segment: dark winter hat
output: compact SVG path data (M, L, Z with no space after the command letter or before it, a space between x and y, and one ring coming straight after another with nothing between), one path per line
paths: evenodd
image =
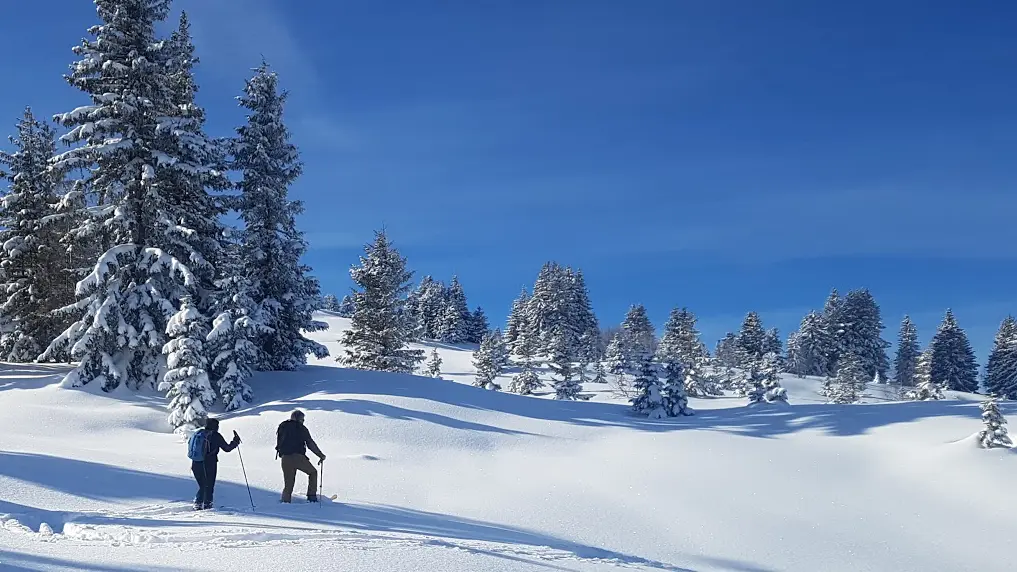
M205 424L205 428L208 430L217 430L219 426L219 420L214 418L207 418Z
M305 414L301 411L299 410L295 410L291 413L290 418L292 420L301 421L305 418Z

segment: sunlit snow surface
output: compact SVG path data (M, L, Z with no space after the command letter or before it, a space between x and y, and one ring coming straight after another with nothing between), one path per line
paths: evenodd
M193 513L189 502L195 491L183 442L166 427L165 399L161 395L58 388L63 367L0 364L0 570L227 570L460 571L547 570L904 571L1013 570L1012 545L1005 540L1017 527L1017 452L981 449L971 436L981 428L976 396L949 395L956 400L932 403L887 403L876 389L866 405L832 406L816 395L817 379L783 378L792 406L747 409L738 397L691 401L694 417L656 421L636 419L608 386L587 385L590 402L561 402L472 388L471 349L439 345L445 380L345 370L325 359L300 372L263 374L253 381L257 404L222 419L224 434L237 430L256 508L252 510L237 453L221 454L215 512ZM273 451L275 428L295 406L307 411L307 425L329 458L324 468L325 493L339 499L319 505L277 503L282 477ZM336 353L344 320L324 315L333 329L312 335ZM1001 406L1017 432L1017 407L1006 402Z

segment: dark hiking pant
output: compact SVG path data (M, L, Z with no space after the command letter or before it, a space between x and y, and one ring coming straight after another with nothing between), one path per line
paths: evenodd
M293 454L281 456L281 462L284 480L284 486L281 499L283 503L290 503L295 482L297 470L304 473L308 476L308 482L307 495L308 499L317 499L317 478L318 474L317 470L308 458L303 454Z
M217 463L213 462L192 462L192 472L198 485L198 491L195 498L195 508L212 508L215 484L217 475Z

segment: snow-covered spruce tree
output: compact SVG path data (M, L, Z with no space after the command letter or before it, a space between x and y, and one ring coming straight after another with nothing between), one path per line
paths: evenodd
M659 419L668 416L668 410L662 390L656 367L649 354L643 354L637 364L638 372L633 382L633 388L636 394L631 400L633 410L638 414L654 419Z
M441 379L441 372L442 360L435 347L433 349L430 358L427 363L427 374L433 378Z
M685 308L672 310L664 329L664 334L656 349L656 359L666 366L675 363L679 363L685 374L685 389L688 395L699 397L722 394L721 390L705 373L707 354L706 346L701 342L696 325L696 317Z
M494 390L502 389L494 381L505 369L507 353L499 331L489 331L484 336L478 349L473 354L473 364L477 372L475 379L474 386Z
M692 415L693 411L688 406L688 395L685 388L687 375L680 362L671 362L664 365L665 375L665 380L661 390L663 397L665 409L669 416L683 416Z
M55 212L58 199L57 194L58 174L48 169L48 162L55 152L55 133L50 126L36 119L28 109L17 126L17 136L10 138L15 150L9 153L0 151L0 164L10 184L8 192L0 201L0 314L0 361L17 362L33 362L69 323L53 312L74 302L72 276L65 270L67 259L59 245L61 238L55 225L47 223Z
M599 327L593 314L582 273L549 261L542 268L532 290L532 295L526 303L525 319L526 325L537 333L539 342L538 353L548 354L554 333L561 327L565 327L574 332L576 339L573 350L573 358L582 364L591 363L599 355Z
M752 362L749 366L743 388L744 394L748 399L748 405L754 405L764 403L766 392L763 381L763 373L761 368L762 364L759 362Z
M857 402L861 395L861 391L865 386L869 379L868 375L864 368L864 362L859 357L849 353L841 355L837 376L832 382L826 395L831 403L848 404Z
M737 336L733 333L727 333L724 337L717 342L714 354L715 358L720 365L728 367L739 367L738 359Z
M583 386L574 377L574 366L576 346L578 335L570 329L567 323L559 323L552 332L550 340L549 356L549 365L556 378L553 384L555 392L555 399L564 400L577 400Z
M440 341L451 344L457 344L469 342L471 333L471 315L468 309L466 296L462 286L457 276L453 276L446 294L446 303L437 334Z
M904 399L916 401L936 400L940 400L944 398L942 384L932 378L932 368L933 354L931 348L928 348L920 354L916 364L915 375L915 386L903 394Z
M536 348L536 336L529 328L523 328L518 331L514 350L521 360L521 371L513 380L508 388L510 392L522 395L530 395L536 390L544 386L534 370L533 359Z
M188 298L182 302L180 310L171 317L167 325L166 334L171 338L161 350L167 357L167 370L158 389L166 391L170 401L169 424L178 432L191 432L204 426L208 410L215 402L215 395L207 374L204 344L207 334L206 319Z
M742 326L738 335L736 345L739 357L739 366L746 367L760 360L764 354L764 344L766 336L760 317L756 312L749 312L744 319Z
M828 374L827 358L825 352L829 346L825 321L821 315L815 312L811 312L803 318L799 329L794 338L795 343L793 349L789 341L787 357L787 372L802 376L824 376Z
M771 328L766 330L762 346L763 354L764 355L771 353L778 357L778 363L783 353L783 347L778 328Z
M406 307L408 313L414 316L420 331L420 337L430 340L437 340L442 319L444 315L447 295L445 286L440 282L436 281L430 276L424 276L418 286L408 297Z
M237 410L251 401L252 393L247 381L261 360L260 348L255 344L267 329L258 306L251 297L251 285L248 279L235 269L240 268L239 244L230 244L225 251L221 264L221 272L227 276L216 283L218 289L215 306L216 315L211 330L206 338L206 350L210 358L209 374L213 384L217 389L227 412Z
M889 364L886 351L890 344L880 337L884 328L881 318L880 308L869 291L864 289L857 289L850 292L845 296L839 306L840 325L837 345L841 353L852 353L860 360L869 380L878 374L885 379L889 368Z
M67 351L80 364L64 378L65 384L75 386L97 381L107 392L125 382L132 386L155 386L166 364L160 350L166 342L165 326L179 299L194 293L197 305L206 297L202 287L211 284L219 236L209 236L210 229L219 229L217 207L207 191L225 183L220 167L220 147L202 132L203 115L185 85L191 62L182 63L183 43L177 35L164 42L155 33L156 24L167 17L170 2L153 0L95 0L101 24L90 29L91 36L74 49L81 59L73 65L67 81L91 97L91 103L55 118L70 131L60 139L74 148L54 158L52 168L57 173L81 173L83 177L73 184L77 191L87 189L93 200L70 200L77 210L64 213L79 223L68 231L67 243L90 238L102 252L92 269L76 286L77 303L65 310L81 317L52 342L40 359L46 360Z
M526 310L529 299L529 295L527 289L523 288L519 296L513 302L510 314L506 324L505 337L505 342L513 354L518 353L516 346L516 342L520 335L520 331L526 328Z
M1010 448L1014 446L1013 442L1009 436L1006 426L1007 421L1000 411L995 397L990 397L980 405L982 413L981 417L986 428L979 432L978 437L980 444L983 448Z
M360 257L360 264L350 268L351 277L359 288L353 293L355 309L350 328L344 332L340 341L346 348L343 356L337 360L351 368L401 373L411 373L424 358L422 350L413 350L406 347L413 335L414 327L412 318L404 311L405 299L412 273L406 269L406 261L391 244L383 231L375 232L375 241L365 247L365 255Z
M822 345L819 353L824 356L827 369L826 376L835 377L839 369L838 361L843 349L840 344L843 332L843 321L842 314L843 300L837 289L833 289L825 302L822 314L823 324L823 334L820 340Z
M338 298L333 294L328 294L323 297L322 304L323 309L333 313L337 313L340 308L340 303Z
M894 364L894 375L893 379L896 386L900 388L915 386L915 375L917 363L921 351L918 341L917 329L909 316L905 316L900 327Z
M635 376L640 374L642 362L645 356L654 356L656 343L653 327L649 320L644 307L640 305L633 305L629 310L622 324L621 329L609 345L605 357L609 370L616 375L628 375Z
M582 271L577 269L569 277L569 302L567 312L575 328L579 333L577 358L580 363L580 373L584 376L586 366L590 363L601 360L600 331L599 323L593 311L589 294Z
M290 141L290 134L283 121L283 110L287 95L279 90L277 75L263 63L246 83L243 96L238 98L241 106L247 111L247 123L236 130L238 135L233 144L233 168L241 173L237 207L244 226L240 234L242 275L251 282L251 299L259 306L268 330L259 337L258 344L262 351L261 370L294 370L305 365L309 353L321 359L329 354L325 347L305 337L304 332L327 330L327 325L312 318L320 302L320 288L317 280L309 274L311 269L300 261L307 249L307 243L302 232L296 226L296 217L304 210L301 202L288 199L289 188L302 172L297 149Z
M339 317L348 318L352 318L355 311L354 300L353 296L349 295L345 295L340 302L337 312Z
M469 323L469 333L467 341L470 343L480 343L486 333L491 329L486 315L481 307L477 307L471 315Z
M800 335L798 331L794 331L790 333L786 342L786 357L784 363L784 371L803 377L806 374L800 373L803 369L804 356L801 349L800 340Z
M763 356L760 368L760 372L762 377L762 384L764 391L763 400L768 403L788 403L787 391L781 386L779 373L781 368L779 356L771 351Z
M959 327L952 312L948 309L946 315L931 342L930 347L932 351L931 374L932 378L947 389L972 393L978 391L977 368L974 354L964 330Z
M606 370L602 361L596 361L594 365L594 377L591 381L591 383L595 383L602 384L607 383Z
M984 383L987 393L997 395L1006 399L1017 399L1017 323L1012 316L1007 316L1001 325L996 335L993 348L989 356L986 368Z

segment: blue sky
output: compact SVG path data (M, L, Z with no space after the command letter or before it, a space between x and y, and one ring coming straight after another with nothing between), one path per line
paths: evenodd
M618 322L630 303L643 302L659 325L674 304L695 310L709 345L754 308L786 335L808 309L820 307L830 288L869 287L882 305L891 340L904 313L913 314L926 341L949 305L983 356L1000 319L1017 308L1017 228L1011 221L1017 202L1017 78L1015 74L1017 3L986 1L843 2L726 0L447 2L441 4L401 1L176 0L175 7L190 11L200 58L200 102L208 109L212 134L225 135L243 118L233 99L250 69L266 56L291 92L287 118L307 165L292 194L308 206L302 224L312 244L308 258L327 291L343 292L349 285L347 270L374 229L385 226L417 272L446 278L458 272L471 300L500 320L522 285L530 285L543 261L551 259L583 268L601 322ZM96 18L89 2L63 2L58 13L47 2L18 2L6 7L0 26L3 77L15 78L0 94L0 114L12 126L26 103L45 116L82 104L83 96L62 83L74 46Z

